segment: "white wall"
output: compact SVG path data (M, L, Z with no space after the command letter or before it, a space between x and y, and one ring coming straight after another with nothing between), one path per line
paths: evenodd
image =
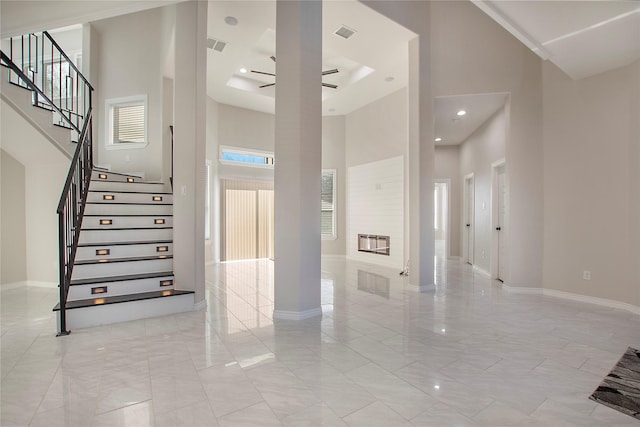
M461 217L462 195L462 184L463 180L460 171L460 146L435 146L435 172L434 174L436 179L450 179L449 196L449 256L456 257L461 256Z
M506 111L503 107L477 129L474 133L461 144L460 153L460 182L464 182L464 177L472 173L474 174L474 192L475 198L474 213L475 217L472 221L474 225L474 266L487 273L491 272L491 246L494 233L492 225L492 163L505 158L506 123ZM462 235L461 222L458 229Z
M97 142L96 165L110 165L112 170L123 172L142 172L148 180L162 180L163 135L166 131L163 126L163 75L167 50L165 32L173 31L173 27L167 28L161 8L146 11L93 22L92 47L97 51L92 52L92 83L96 90L94 100L94 134ZM147 94L148 144L145 148L133 149L108 150L104 147L106 142L105 117L105 100L126 97ZM93 63L99 69L94 70Z
M345 131L345 161L347 167L363 164L398 156L404 156L407 150L408 132L407 118L408 112L407 89L402 89L346 115Z
M510 227L508 240L509 254L506 276L507 285L515 287L542 287L543 230L543 184L542 103L542 67L540 58L532 52L470 2L434 1L431 5L431 79L433 96L443 96L505 92L510 93L507 121L507 138L505 150L506 170L510 191L509 209L510 215Z
M24 231L19 232L24 239L25 250L18 249L18 253L22 253L22 260L26 269L26 281L58 283L58 221L56 211L60 196L69 167L69 159L18 113L2 101L2 109L0 129L3 150L24 166L23 193L24 206L23 211ZM16 220L16 228L20 228L20 220ZM3 171L2 184L4 190L5 183ZM4 205L4 193L2 203Z
M25 179L25 166L3 150L0 150L0 158L1 162L0 169L0 241L1 245L0 250L0 284L27 281L26 256L26 229L25 194L26 190Z
M45 282L58 284L59 280L58 255L58 218L56 210L68 171L69 165L68 160L61 155L59 159L52 159L47 163L27 167L26 180L26 219L27 227L26 231L27 251L27 276L29 281Z
M211 232L211 238L205 241L205 263L220 262L220 192L219 169L220 165L218 159L219 135L218 136L219 122L219 112L220 104L215 101L211 98L207 96L206 151L206 158L210 163L211 167L209 179L209 186L210 214L208 219Z
M349 258L374 264L383 265L402 270L404 265L404 156L398 156L392 158L350 167L348 171L348 237L347 242ZM384 235L390 237L390 252L389 256L358 251L358 234Z
M574 82L551 63L544 63L544 142L545 146L544 205L545 221L544 288L618 301L640 307L640 220L640 60L632 65ZM591 281L583 280L584 270L591 271Z

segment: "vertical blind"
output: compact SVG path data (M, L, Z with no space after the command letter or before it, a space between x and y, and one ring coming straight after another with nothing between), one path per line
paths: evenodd
M321 217L321 234L325 236L332 236L335 234L334 227L334 207L335 203L334 198L335 194L334 189L334 184L335 172L327 170L322 172L322 185L321 194L322 208Z

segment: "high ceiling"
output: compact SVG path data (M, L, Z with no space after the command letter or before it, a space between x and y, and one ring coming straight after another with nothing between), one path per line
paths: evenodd
M336 85L337 89L323 88L323 115L343 115L383 97L407 85L408 67L408 41L415 37L414 33L391 21L355 0L325 2L323 6L323 71L338 69L338 73L327 75L322 80L326 83ZM276 1L209 1L208 34L210 39L226 43L221 53L214 48L208 50L208 94L218 102L270 113L274 113L274 86L260 88L259 86L276 82L273 76L250 72L254 70L275 74L275 62L269 57L276 56L275 41ZM344 25L355 32L348 40L333 33ZM227 17L236 17L236 22ZM241 74L243 68L248 71Z
M543 59L549 60L575 80L591 76L632 63L640 58L640 1L510 1L472 0L474 4L486 13L536 53Z

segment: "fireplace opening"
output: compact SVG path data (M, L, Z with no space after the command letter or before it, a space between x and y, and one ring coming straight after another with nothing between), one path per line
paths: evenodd
M390 254L390 237L388 236L365 234L358 234L358 251L362 252L366 252L389 256Z

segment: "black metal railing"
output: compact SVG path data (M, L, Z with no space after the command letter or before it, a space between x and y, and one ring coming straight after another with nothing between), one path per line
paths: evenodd
M51 110L56 118L57 124L73 130L77 136L77 144L57 209L59 228L59 244L60 312L58 337L69 333L66 327L66 304L80 232L93 164L92 115L92 94L93 88L74 63L46 31L38 35L33 33L26 35L3 40L0 56L3 65L9 68L9 82L23 87L33 92L33 105Z

